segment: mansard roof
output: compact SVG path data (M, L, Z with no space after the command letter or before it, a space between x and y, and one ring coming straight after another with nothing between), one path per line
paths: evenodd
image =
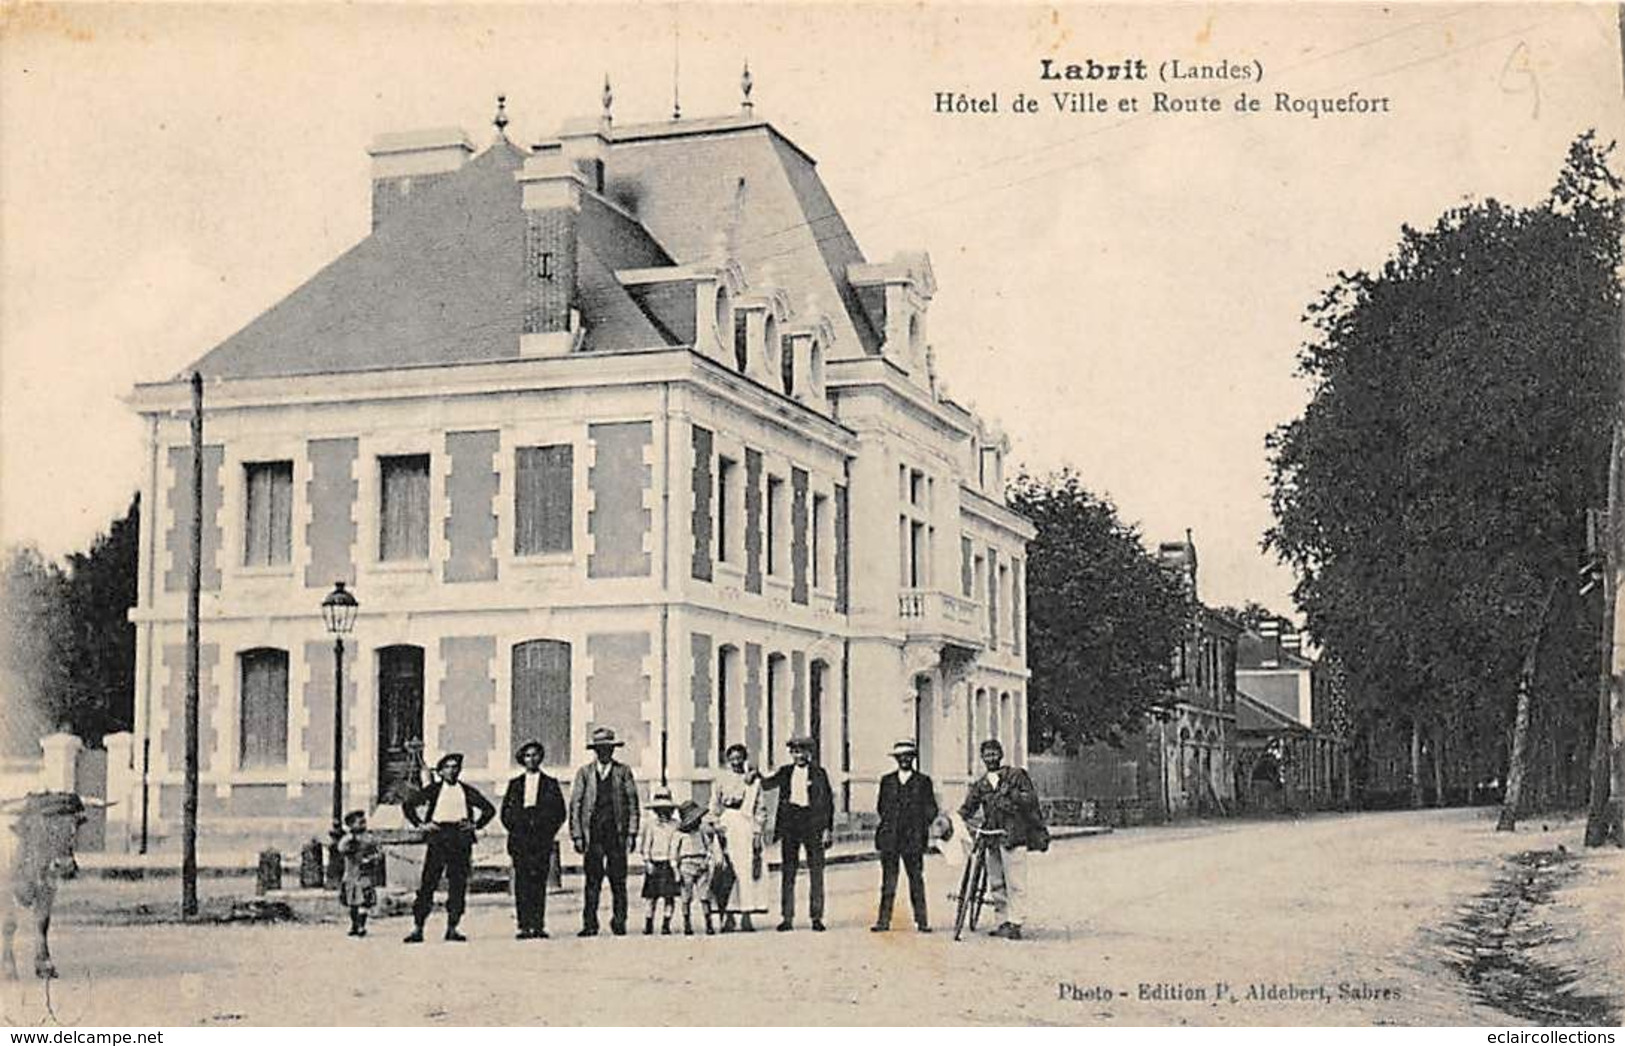
M812 159L767 124L745 116L629 126L612 130L603 197L584 192L579 231L579 300L585 332L583 352L630 350L678 345L693 334L672 323L666 302L624 288L615 271L715 261L720 241L740 265L749 285L784 288L795 312L824 311L834 325L836 357L873 354L881 342L846 279L847 268L865 258L819 179ZM518 357L525 296L525 222L517 174L527 155L504 138L444 177L428 179L369 235L191 366L209 377L261 377L496 360Z

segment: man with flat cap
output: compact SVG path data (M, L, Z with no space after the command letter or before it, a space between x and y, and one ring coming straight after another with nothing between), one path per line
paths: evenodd
M809 911L811 929L823 932L825 851L830 844L833 819L833 795L828 776L823 768L812 763L815 742L809 735L791 737L787 744L793 761L762 780L762 788L778 788L778 799L775 837L781 842L781 921L776 929L782 932L792 930L795 916L795 883L801 852L805 851L809 875Z
M631 768L614 760L614 750L622 745L611 728L598 727L593 730L587 747L595 753L595 759L576 771L569 806L569 824L574 848L584 856L585 881L582 938L599 933L598 915L603 881L608 876L612 894L611 930L616 936L625 935L627 914L627 856L638 843L640 800Z
M879 822L875 835L875 844L881 858L882 878L878 915L872 931L880 933L889 929L897 891L900 863L906 871L915 924L918 932L929 932L923 863L930 827L938 812L933 783L928 776L915 770L917 747L913 740L901 740L893 746L891 753L899 768L880 779L878 803Z
M433 906L434 893L443 875L448 881L446 941L460 942L467 939L457 928L464 911L476 832L496 817L496 810L478 790L459 781L464 759L462 753L446 753L436 765L437 780L411 794L402 805L408 823L426 830L426 852L420 885L413 908L414 928L405 938L405 943L421 943L424 926Z
M541 771L545 750L540 741L528 740L517 750L516 757L524 771L509 781L502 803L500 818L508 833L507 849L512 861L518 940L546 938L545 913L547 879L555 836L567 817L564 800L558 781Z

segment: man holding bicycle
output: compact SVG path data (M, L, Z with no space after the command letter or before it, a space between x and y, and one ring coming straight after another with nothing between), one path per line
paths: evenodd
M1021 940L1026 898L1028 845L1033 824L1041 822L1039 798L1030 776L1022 768L1003 766L1003 747L998 740L989 739L980 744L980 753L986 772L971 785L960 813L968 821L981 812L980 828L1003 831L1002 845L990 848L987 854L990 878L997 877L992 899L1000 923L989 935L1014 940Z

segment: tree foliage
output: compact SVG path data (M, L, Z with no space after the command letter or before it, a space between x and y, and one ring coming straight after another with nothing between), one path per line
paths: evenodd
M1509 717L1520 659L1540 629L1546 589L1556 581L1565 591L1559 622L1585 616L1569 581L1584 558L1586 509L1601 506L1617 381L1622 217L1621 180L1608 168L1609 151L1588 132L1575 141L1550 196L1521 210L1490 200L1453 207L1426 231L1405 226L1395 252L1377 272L1344 272L1306 313L1311 336L1297 358L1314 391L1305 413L1270 436L1274 524L1265 540L1299 575L1295 597L1317 642L1340 658L1358 712L1369 718L1421 720L1465 737L1496 733ZM1553 647L1544 689L1557 691L1594 648L1566 634Z
M137 597L140 504L136 497L126 514L96 538L88 552L69 554L64 565L47 561L34 547L10 549L0 579L0 681L6 706L0 741L7 753L22 755L38 754L37 740L43 733L63 727L94 743L107 731L130 728L133 717L135 630L126 618Z
M1256 601L1247 600L1242 607L1221 606L1213 608L1213 612L1245 630L1257 632L1262 624L1269 621L1289 618Z
M1168 657L1180 639L1188 612L1179 580L1146 551L1136 530L1119 519L1112 503L1086 490L1076 472L1068 469L1040 477L1023 474L1011 487L1010 504L1033 522L1038 532L1028 548L1027 587L1030 745L1043 751L1058 741L1072 747L1138 727L1147 711L1165 700L1173 687Z

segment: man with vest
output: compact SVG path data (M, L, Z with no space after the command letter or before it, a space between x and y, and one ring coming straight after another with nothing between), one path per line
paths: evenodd
M446 941L466 941L457 928L464 911L476 832L496 817L496 809L477 789L459 782L464 756L459 753L446 753L436 765L437 780L411 794L402 805L407 822L426 831L426 851L421 880L413 908L414 928L404 939L406 943L422 943L424 926L433 906L433 896L443 875L448 881Z
M640 801L631 768L614 760L614 750L624 743L617 740L613 728L595 727L587 747L595 753L595 760L579 768L573 783L569 807L569 826L574 848L584 856L585 877L583 927L577 936L590 937L600 932L598 916L603 879L608 876L612 894L611 930L617 937L626 933L627 907L627 854L636 848L639 835L638 824Z

